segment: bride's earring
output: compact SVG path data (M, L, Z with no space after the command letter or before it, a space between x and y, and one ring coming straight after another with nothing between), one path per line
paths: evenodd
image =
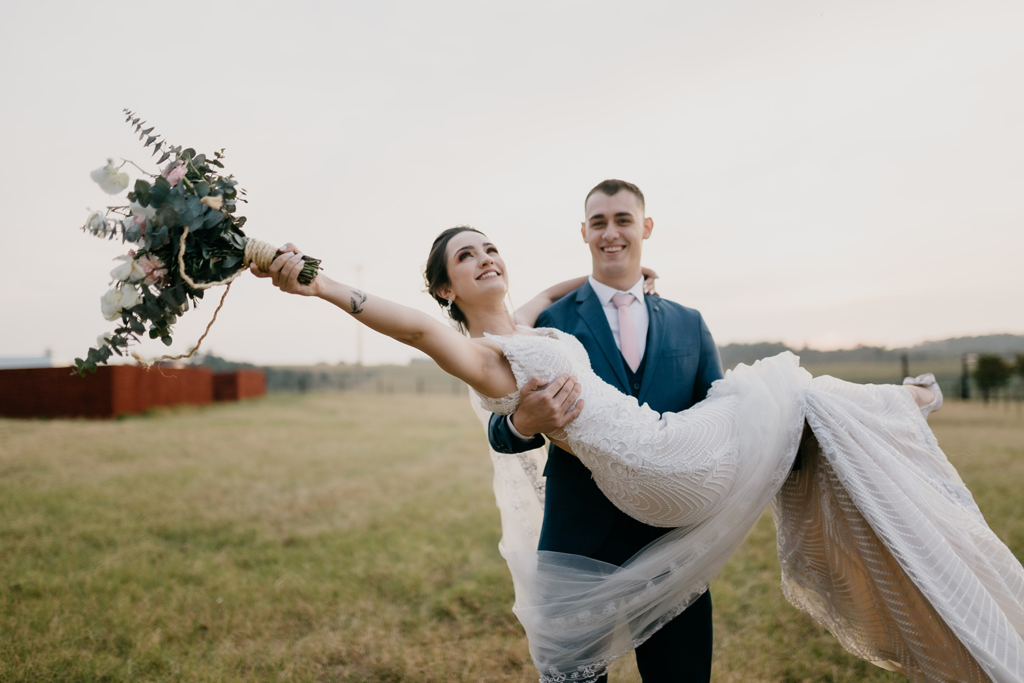
M449 315L451 315L452 306L454 301L453 297L449 297L451 298L448 298L448 303L446 307L446 310Z

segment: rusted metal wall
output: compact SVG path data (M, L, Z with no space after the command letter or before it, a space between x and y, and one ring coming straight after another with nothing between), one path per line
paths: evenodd
M209 404L214 400L213 373L208 367L180 368L155 367L149 370L135 366L101 366L96 373L81 377L73 375L71 367L0 370L0 415L10 417L81 417L106 418L129 414L137 414L154 407L182 404L202 405Z
M265 395L266 391L265 373L261 370L238 370L234 371L213 373L214 401L232 401L258 397Z

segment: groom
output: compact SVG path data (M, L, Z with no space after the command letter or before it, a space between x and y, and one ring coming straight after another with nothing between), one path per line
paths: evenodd
M586 284L549 307L537 320L536 327L552 327L575 335L588 351L594 371L605 381L658 412L679 412L704 399L712 382L723 376L715 342L698 312L655 296L644 296L641 257L643 242L652 234L653 220L645 215L644 196L638 187L622 180L604 180L586 196L582 238L591 250L593 270ZM538 549L580 555L618 566L669 530L640 523L619 510L601 493L590 473L577 458L552 444L545 469L547 495ZM707 593L636 649L637 665L644 683L688 681L705 683L710 680L712 648L711 594ZM507 417L491 415L488 436L493 449L502 453L519 453L544 445L543 436L577 417L580 407L569 409L576 395L575 379L562 377L545 386L533 379L521 389L519 410Z

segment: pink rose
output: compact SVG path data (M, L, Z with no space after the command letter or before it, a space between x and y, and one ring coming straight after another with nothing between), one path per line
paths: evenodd
M180 179L187 173L187 167L179 161L178 164L165 170L164 174L171 186L175 186Z
M145 275L144 284L148 285L159 284L163 284L167 277L167 270L165 265L160 258L149 254L146 254L135 261L142 269Z
M149 276L144 280L144 284L149 285L156 285L161 287L167 284L168 280L168 271L162 268L153 270Z

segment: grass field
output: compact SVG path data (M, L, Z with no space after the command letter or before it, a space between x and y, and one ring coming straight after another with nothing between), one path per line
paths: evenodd
M536 681L523 633L511 612L512 584L496 548L500 531L484 437L465 396L332 394L274 395L258 402L172 410L110 422L0 420L0 681ZM781 595L772 521L767 515L711 588L715 607L715 681L883 681L903 679L848 656L827 633L787 604ZM1014 408L950 404L932 418L935 431L993 527L1020 558L1024 552L1024 417ZM636 681L635 667L624 661L612 673L613 682Z

